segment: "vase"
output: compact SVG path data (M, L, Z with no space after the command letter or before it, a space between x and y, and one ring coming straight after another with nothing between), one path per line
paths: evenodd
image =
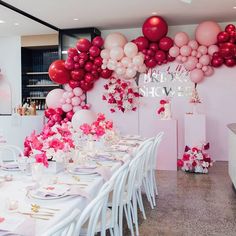
M46 173L56 174L62 171L63 171L65 166L63 162L52 161L48 161L48 168L45 168L44 172L45 170L45 174Z
M44 171L45 167L43 164L44 163L32 163L31 166L32 179L36 182L39 183L43 176Z

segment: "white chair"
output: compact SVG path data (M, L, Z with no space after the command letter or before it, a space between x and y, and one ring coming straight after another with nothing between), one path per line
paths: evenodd
M118 169L109 181L105 183L99 192L97 197L92 201L88 205L82 212L76 225L75 234L76 236L81 235L93 236L95 233L100 232L102 236L106 236L106 230L109 229L111 235L119 235L122 228L118 224L122 225L122 216L118 215L120 211L119 208L123 206L123 195L126 177L128 172L128 167L129 163L126 163ZM108 202L109 196L111 192L113 192L112 196L111 209L108 208Z
M76 209L73 210L71 214L62 220L57 224L49 229L49 230L42 234L42 236L71 236L75 235L75 226L77 221L80 214L80 210L76 208Z
M23 157L24 155L23 151L18 147L14 145L5 144L1 144L3 145L0 145L0 162L3 163L5 161L9 162L10 161L17 162L17 161L20 156Z

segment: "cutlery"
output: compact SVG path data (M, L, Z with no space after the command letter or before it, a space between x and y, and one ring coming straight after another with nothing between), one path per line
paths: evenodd
M31 204L32 207L40 209L40 208L50 210L56 211L60 211L60 209L53 208L43 207L39 205L35 204Z
M39 213L25 212L19 212L21 211L17 212L17 213L30 216L37 216L42 217L40 216L44 217L42 216L48 217L52 217L55 215L53 214Z

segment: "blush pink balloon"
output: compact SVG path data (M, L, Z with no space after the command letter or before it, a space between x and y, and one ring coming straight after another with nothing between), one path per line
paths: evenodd
M83 94L80 96L81 100L85 100L86 96L87 95Z
M217 41L217 35L220 33L221 29L219 25L215 22L213 21L207 21L200 23L197 27L195 31L195 37L199 44L206 46L209 46L216 43Z
M60 102L61 98L63 98L64 90L62 89L55 89L51 90L47 95L46 98L46 103L48 108L53 108L53 109L61 107L61 103Z
M188 42L188 46L190 46L193 50L197 50L198 48L198 44L196 40L191 40Z
M70 98L69 97L69 92L64 92L62 96L64 99Z
M187 61L187 57L184 56L183 55L181 60L183 63Z
M112 33L108 35L105 39L104 44L104 48L107 49L111 50L111 49L115 47L119 47L123 48L127 42L127 38L122 34L118 32L114 32L116 33Z
M203 66L202 69L203 72L206 72L208 70L208 66Z
M184 63L184 67L188 70L190 71L194 69L196 66L198 62L198 59L195 57L190 56L189 58L188 56L188 60Z
M122 58L123 58L124 54L124 52L123 48L119 47L115 47L111 49L110 52L110 58L118 61L119 60Z
M121 67L117 67L115 71L117 75L121 76L125 74L126 70L122 65Z
M191 71L190 74L190 78L192 82L197 83L201 82L203 80L204 76L204 74L202 70L200 69L195 69Z
M197 57L195 56L197 56L197 52L198 51L194 50L191 52L191 56Z
M124 48L124 52L127 57L132 58L137 55L138 51L138 48L136 44L132 42L127 42L129 43L125 44Z
M210 45L208 48L208 54L212 56L214 53L219 51L219 47L216 45Z
M176 61L180 63L182 62L182 57L183 56L179 55L176 57Z
M192 51L190 46L185 45L181 47L180 50L180 54L183 56L189 56L191 54L191 50Z
M198 51L196 57L199 58L203 55L199 52Z
M61 105L62 104L66 103L66 99L65 98L61 98L60 101Z
M81 107L85 105L85 102L83 100L80 105Z
M71 104L74 106L78 106L81 102L81 101L80 97L73 97L71 100Z
M76 112L82 109L82 107L80 106L74 106L73 109L74 112Z
M214 71L214 69L210 66L208 66L208 68L204 73L205 76L209 76L213 75Z
M179 47L175 46L171 47L169 51L169 55L173 57L177 57L178 56L180 52Z
M63 103L62 107L61 107L64 112L68 112L72 110L72 108L73 108L71 104L66 104L68 103L64 104Z
M64 84L63 86L64 90L68 91L68 92L72 91L72 89L69 84Z
M204 55L199 58L199 63L200 63L204 66L206 66L210 64L210 56L208 55Z
M143 73L145 73L147 69L145 64L142 65L138 67L138 72Z
M100 56L104 59L109 59L110 57L110 50L106 49L104 49L100 52Z
M135 69L131 67L132 68L127 68L125 75L129 78L133 78L136 74L136 70Z
M79 87L77 87L73 89L73 92L75 96L81 96L83 94L83 90Z
M126 67L128 67L130 63L132 63L131 59L127 57L123 57L121 61L122 64Z
M207 47L202 45L198 47L197 51L201 53L203 55L207 54Z
M141 55L137 55L133 58L132 62L134 65L141 66L144 62L144 57Z
M68 94L69 99L70 98L74 97L74 95L73 91L70 91Z
M197 63L196 67L199 69L201 69L203 65L201 63Z
M176 34L174 38L174 43L179 47L183 47L181 46L187 45L187 44L189 41L189 36L184 32L180 32Z
M67 104L71 104L71 99L69 98L67 98L66 101Z

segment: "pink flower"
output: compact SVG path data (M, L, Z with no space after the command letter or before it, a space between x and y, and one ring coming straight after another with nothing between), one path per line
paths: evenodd
M86 136L87 135L90 134L91 130L91 126L88 124L86 123L82 125L81 124L80 128L83 132Z
M99 137L104 135L105 134L105 130L102 126L98 126L98 128L97 126L95 131L97 136Z
M169 102L167 102L167 101L162 99L161 101L160 99L160 104L163 105Z
M184 164L183 160L179 159L178 158L177 164L178 168L179 166L180 168L184 166Z
M104 121L105 119L105 115L103 113L99 113L97 119L97 121Z
M188 154L184 154L182 160L184 161L188 161L190 159L190 155Z
M44 165L44 166L48 167L48 163L46 153L44 152L40 154L37 154L35 155L36 163L43 163Z
M111 130L113 127L113 122L111 121L106 121L105 126L107 127L105 128Z
M166 110L164 109L166 108L163 107L159 108L160 109L156 112L159 114L160 114Z
M50 148L54 148L55 152L57 150L62 150L64 147L64 143L58 139L56 138L54 139L49 142L49 146Z

